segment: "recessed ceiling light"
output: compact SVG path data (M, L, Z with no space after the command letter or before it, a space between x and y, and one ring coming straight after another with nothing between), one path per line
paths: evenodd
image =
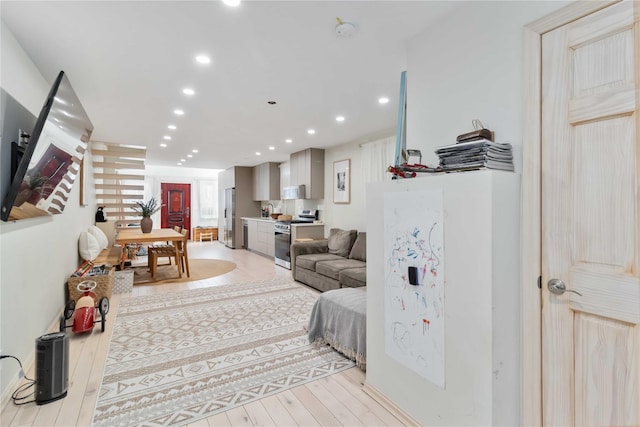
M179 109L175 109L174 112L174 114L181 116L185 114L185 112L183 110Z
M203 54L195 56L195 60L199 63L204 64L209 64L211 61L210 57L206 56L208 55L201 55Z
M262 155L261 154L261 152L256 152L255 154L258 156Z
M378 102L381 104L385 104L389 102L389 98L385 97L382 97L378 99Z
M276 147L272 146L267 147L270 149L268 150L275 150L275 148Z
M192 154L188 154L187 156L188 158L192 158L194 156Z
M309 134L315 134L315 130L313 129L308 129L307 132Z
M197 153L200 151L197 149L193 149L192 151L193 153Z
M344 116L337 116L336 119L336 121L341 122L342 122L346 119L345 118Z
M183 164L179 162L179 163L176 164L179 166L181 166Z
M189 88L184 88L182 91L183 94L188 95L190 96L195 94L195 91L193 89Z
M240 4L240 0L222 0L223 3L228 6L232 7L236 7Z
M288 143L292 143L293 142L292 139L286 139L285 142Z
M178 128L174 125L171 124L166 127L171 130L175 130Z
M162 143L159 145L163 148L167 147L167 144L166 143Z
M186 159L180 159L181 162L186 162Z
M172 139L171 136L167 135L163 136L163 139L167 140L171 140Z

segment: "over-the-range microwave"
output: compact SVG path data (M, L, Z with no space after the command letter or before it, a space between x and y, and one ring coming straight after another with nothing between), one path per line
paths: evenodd
M290 199L305 199L305 185L300 185L296 186L283 187L281 197L283 200Z

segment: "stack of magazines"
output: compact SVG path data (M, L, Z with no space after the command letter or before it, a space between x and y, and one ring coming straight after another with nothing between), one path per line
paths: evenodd
M491 141L487 139L481 139L473 141L458 143L441 147L435 150L440 160L439 167L440 171L450 171L469 170L486 168L510 171L514 170L513 162L512 147L510 143L499 143Z

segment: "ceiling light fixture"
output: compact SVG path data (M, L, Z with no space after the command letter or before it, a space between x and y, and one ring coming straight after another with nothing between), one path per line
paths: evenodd
M192 154L188 154L187 156L188 158L192 158L194 156Z
M275 150L275 147L273 146L269 146L268 149L271 150Z
M186 162L186 159L180 159L181 162Z
M261 154L261 152L256 152L255 154L258 156L262 155Z
M311 135L314 134L315 134L316 131L313 129L309 129L308 128L307 133Z
M200 151L197 149L193 149L192 151L193 153L197 153Z
M387 104L389 102L389 98L385 97L382 97L378 99L378 102L381 104Z
M171 130L175 130L178 128L175 125L171 124L166 127Z
M163 139L167 140L171 140L172 139L171 136L167 135L163 136Z
M182 166L182 163L177 163L178 166Z
M240 0L222 0L222 2L226 5L231 7L235 7L239 6L240 2Z
M162 143L159 145L163 148L166 148L167 146L167 144L166 143Z
M208 64L212 61L211 60L207 55L200 54L202 55L197 55L195 58L196 61L201 64Z
M346 119L345 118L344 116L337 116L336 119L336 121L341 122L342 122Z
M181 116L185 114L185 112L183 110L179 109L175 109L174 111L174 115L175 114L179 116Z
M293 142L292 139L286 139L285 142L289 144Z
M184 88L182 91L183 94L190 96L195 94L195 91L191 88Z

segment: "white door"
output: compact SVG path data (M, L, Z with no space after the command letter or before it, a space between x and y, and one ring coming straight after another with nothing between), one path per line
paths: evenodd
M638 208L640 151L638 132L638 116L640 65L638 50L640 31L633 2L624 2L606 8L543 35L542 46L542 315L543 424L551 426L640 426L640 233ZM551 280L556 294L549 290ZM562 284L568 290L562 294Z

